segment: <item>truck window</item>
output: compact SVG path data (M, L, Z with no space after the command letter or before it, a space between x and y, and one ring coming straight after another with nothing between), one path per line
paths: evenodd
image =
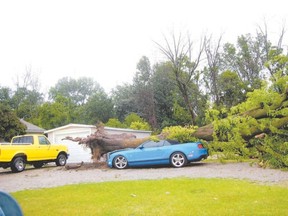
M39 144L43 145L47 145L50 144L49 140L47 139L45 138L47 137L41 136L38 137L39 143Z
M33 144L33 137L31 136L25 136L21 137L15 137L12 141L13 144L24 144L22 143L26 144L28 143L29 144Z

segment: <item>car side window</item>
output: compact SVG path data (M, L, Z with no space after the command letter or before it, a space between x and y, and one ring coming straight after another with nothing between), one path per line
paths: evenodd
M175 144L179 144L181 143L175 140L165 140L164 142L164 146L175 145Z
M164 141L164 146L168 146L172 144L171 143L167 141Z
M147 142L142 146L145 148L160 147L164 146L163 145L164 140L163 142L162 140L158 142L152 141Z
M39 140L39 144L43 145L47 145L51 143L49 142L48 139L45 138L47 137L39 136L38 139Z
M162 140L158 142L157 143L156 141L157 145L156 147L160 147L164 146L164 142L166 141Z

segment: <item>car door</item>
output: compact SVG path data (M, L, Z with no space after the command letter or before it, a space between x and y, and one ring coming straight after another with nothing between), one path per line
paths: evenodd
M154 164L157 163L162 156L163 154L162 150L163 146L163 141L156 142L154 141L148 141L137 148L132 152L130 153L129 157L131 162L140 163L150 164Z

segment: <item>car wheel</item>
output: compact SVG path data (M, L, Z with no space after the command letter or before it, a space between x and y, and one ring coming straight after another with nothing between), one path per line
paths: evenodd
M65 154L59 154L56 160L56 165L59 166L65 166L67 161L67 158Z
M117 156L113 161L114 168L115 167L118 169L124 169L128 167L128 163L127 159L123 156Z
M42 162L36 162L32 164L34 165L33 166L36 168L40 168L45 164Z
M12 173L13 172L23 172L21 171L25 170L26 165L25 160L23 157L15 157L17 158L13 159L11 166Z
M187 162L186 156L182 153L180 152L176 152L172 154L171 157L170 161L172 166L177 168L185 166Z

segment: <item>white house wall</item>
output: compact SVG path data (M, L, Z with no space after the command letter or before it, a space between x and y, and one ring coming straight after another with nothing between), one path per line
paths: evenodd
M70 163L87 162L92 162L91 155L92 157L91 152L89 148L85 148L85 146L81 145L76 142L75 142L68 140L62 139L65 138L68 134L68 136L75 135L75 133L70 134L68 133L64 134L56 134L55 137L55 142L63 144L67 146L69 150L69 154L70 154L67 162ZM77 137L86 137L87 135L87 133L83 132L82 133L78 132L77 135Z
M92 162L91 156L92 157L90 149L84 146L70 140L65 140L64 138L68 136L75 138L78 137L86 137L92 133L94 133L95 129L87 128L86 127L82 128L76 128L71 127L60 130L56 130L51 132L47 132L48 138L52 143L63 144L67 146L68 148L69 153L69 157L67 161L67 163L78 163L83 161L84 162Z

